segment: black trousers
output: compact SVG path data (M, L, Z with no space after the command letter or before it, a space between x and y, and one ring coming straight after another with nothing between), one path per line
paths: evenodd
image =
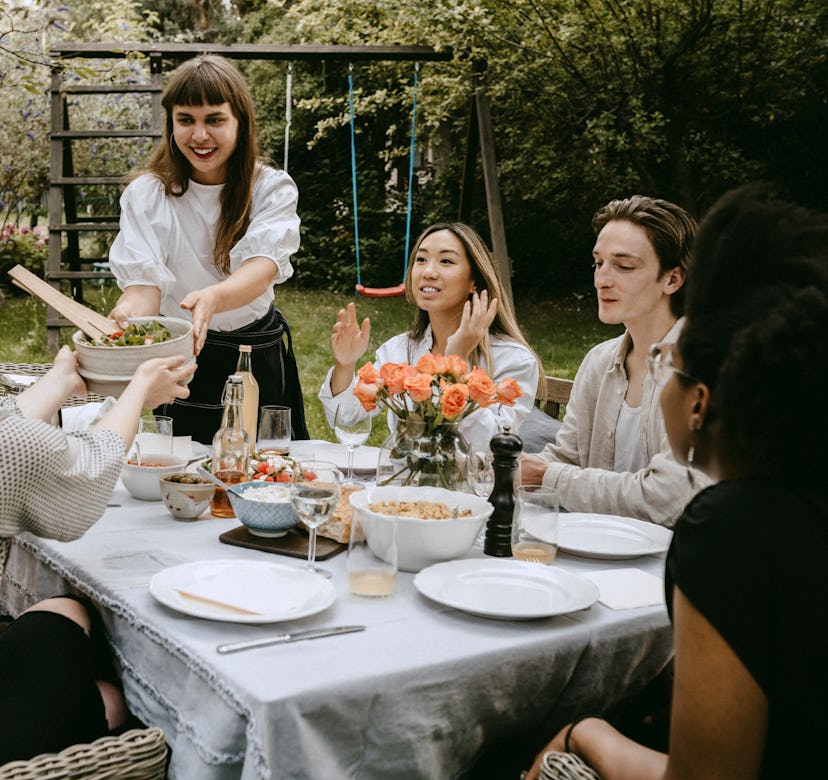
M234 373L238 360L240 344L249 344L252 348L251 361L253 373L259 385L259 406L273 404L291 407L292 439L308 439L302 392L288 323L279 310L272 306L270 310L263 318L235 331L208 331L204 347L198 357L198 368L189 386L190 396L186 399L176 399L173 404L166 404L156 409L155 413L172 416L174 435L189 435L196 441L209 445L220 425L223 408L221 401L222 390L229 374Z
M26 760L42 753L57 752L75 743L87 743L108 734L104 705L95 680L107 676L99 673L94 644L79 625L64 616L50 612L29 612L12 622L0 637L0 765L12 760Z

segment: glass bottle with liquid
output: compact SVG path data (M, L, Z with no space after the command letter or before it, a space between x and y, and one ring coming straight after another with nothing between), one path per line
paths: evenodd
M255 449L257 437L257 427L259 411L259 386L252 372L251 354L252 350L251 345L239 345L239 356L236 371L242 378L243 390L243 404L242 409L243 425L248 437L250 453Z
M238 374L231 374L226 382L222 399L224 407L221 425L213 439L213 445L211 471L218 478L230 486L248 480L249 440L243 424L243 401L244 393L242 376ZM211 503L211 513L218 517L234 517L234 512L224 489L217 487Z

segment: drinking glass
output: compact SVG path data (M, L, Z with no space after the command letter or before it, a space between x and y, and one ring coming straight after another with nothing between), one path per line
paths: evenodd
M348 448L348 464L346 482L353 483L353 472L354 449L365 443L370 434L372 425L372 417L364 415L360 416L352 405L343 404L337 407L335 415L334 430L337 440Z
M271 405L261 406L256 447L260 454L264 456L284 456L289 454L291 439L291 409L285 406Z
M135 441L135 459L139 466L154 453L169 455L173 453L173 421L171 417L159 415L149 415L140 417Z
M340 490L340 472L334 464L326 461L304 460L297 461L293 470L290 491L291 503L298 516L309 529L308 560L307 569L330 579L330 573L315 566L317 528L330 517L338 502Z
M347 557L347 569L350 593L358 596L379 598L391 595L394 589L398 564L397 555L397 522L395 517L371 518L362 518L354 511L352 518Z
M559 498L556 490L538 485L522 485L517 487L515 509L512 526L511 550L515 559L547 564L552 563L557 553L558 535Z

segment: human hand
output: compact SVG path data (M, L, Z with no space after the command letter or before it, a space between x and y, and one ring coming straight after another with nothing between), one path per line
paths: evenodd
M549 463L538 455L523 453L519 457L519 468L521 476L521 484L526 485L538 485L542 484L544 475Z
M138 366L136 370L130 385L134 384L144 397L143 408L152 409L162 404L169 403L176 398L185 398L189 396L190 392L186 384L193 376L197 367L195 361L185 362L187 358L179 355L148 360Z
M194 354L198 355L203 347L211 321L218 308L215 286L211 286L191 292L181 301L180 308L189 310L192 315L194 347Z
M355 304L351 302L343 309L338 312L337 320L333 327L331 342L335 363L352 367L365 352L368 346L370 335L370 320L366 317L359 327L357 321Z
M120 300L110 312L108 318L114 321L123 329L129 326L129 318L137 316L132 307L128 301Z
M446 353L457 355L466 360L471 353L486 337L497 312L498 302L496 298L489 302L487 290L483 290L480 294L473 293L470 298L464 305L460 324L457 329L447 340Z
M87 394L87 388L83 379L78 372L77 354L64 344L54 358L53 366L49 372L57 378L64 389L67 397L70 395L83 396Z

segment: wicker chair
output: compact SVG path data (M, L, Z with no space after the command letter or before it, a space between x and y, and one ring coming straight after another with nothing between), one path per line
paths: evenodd
M572 753L549 751L543 756L540 773L541 780L600 780L600 776L576 755Z
M14 382L10 375L19 375L41 378L53 365L48 363L33 363L29 364L17 363L9 363L1 362L0 367L0 396L18 394L28 385L22 385ZM95 394L89 394L85 396L71 396L64 402L63 407L78 406L92 402L100 402L106 399L102 396Z
M167 750L163 731L157 727L142 729L133 729L119 736L105 736L89 744L72 745L56 754L43 754L24 761L12 761L0 767L0 780L164 780L166 775Z

